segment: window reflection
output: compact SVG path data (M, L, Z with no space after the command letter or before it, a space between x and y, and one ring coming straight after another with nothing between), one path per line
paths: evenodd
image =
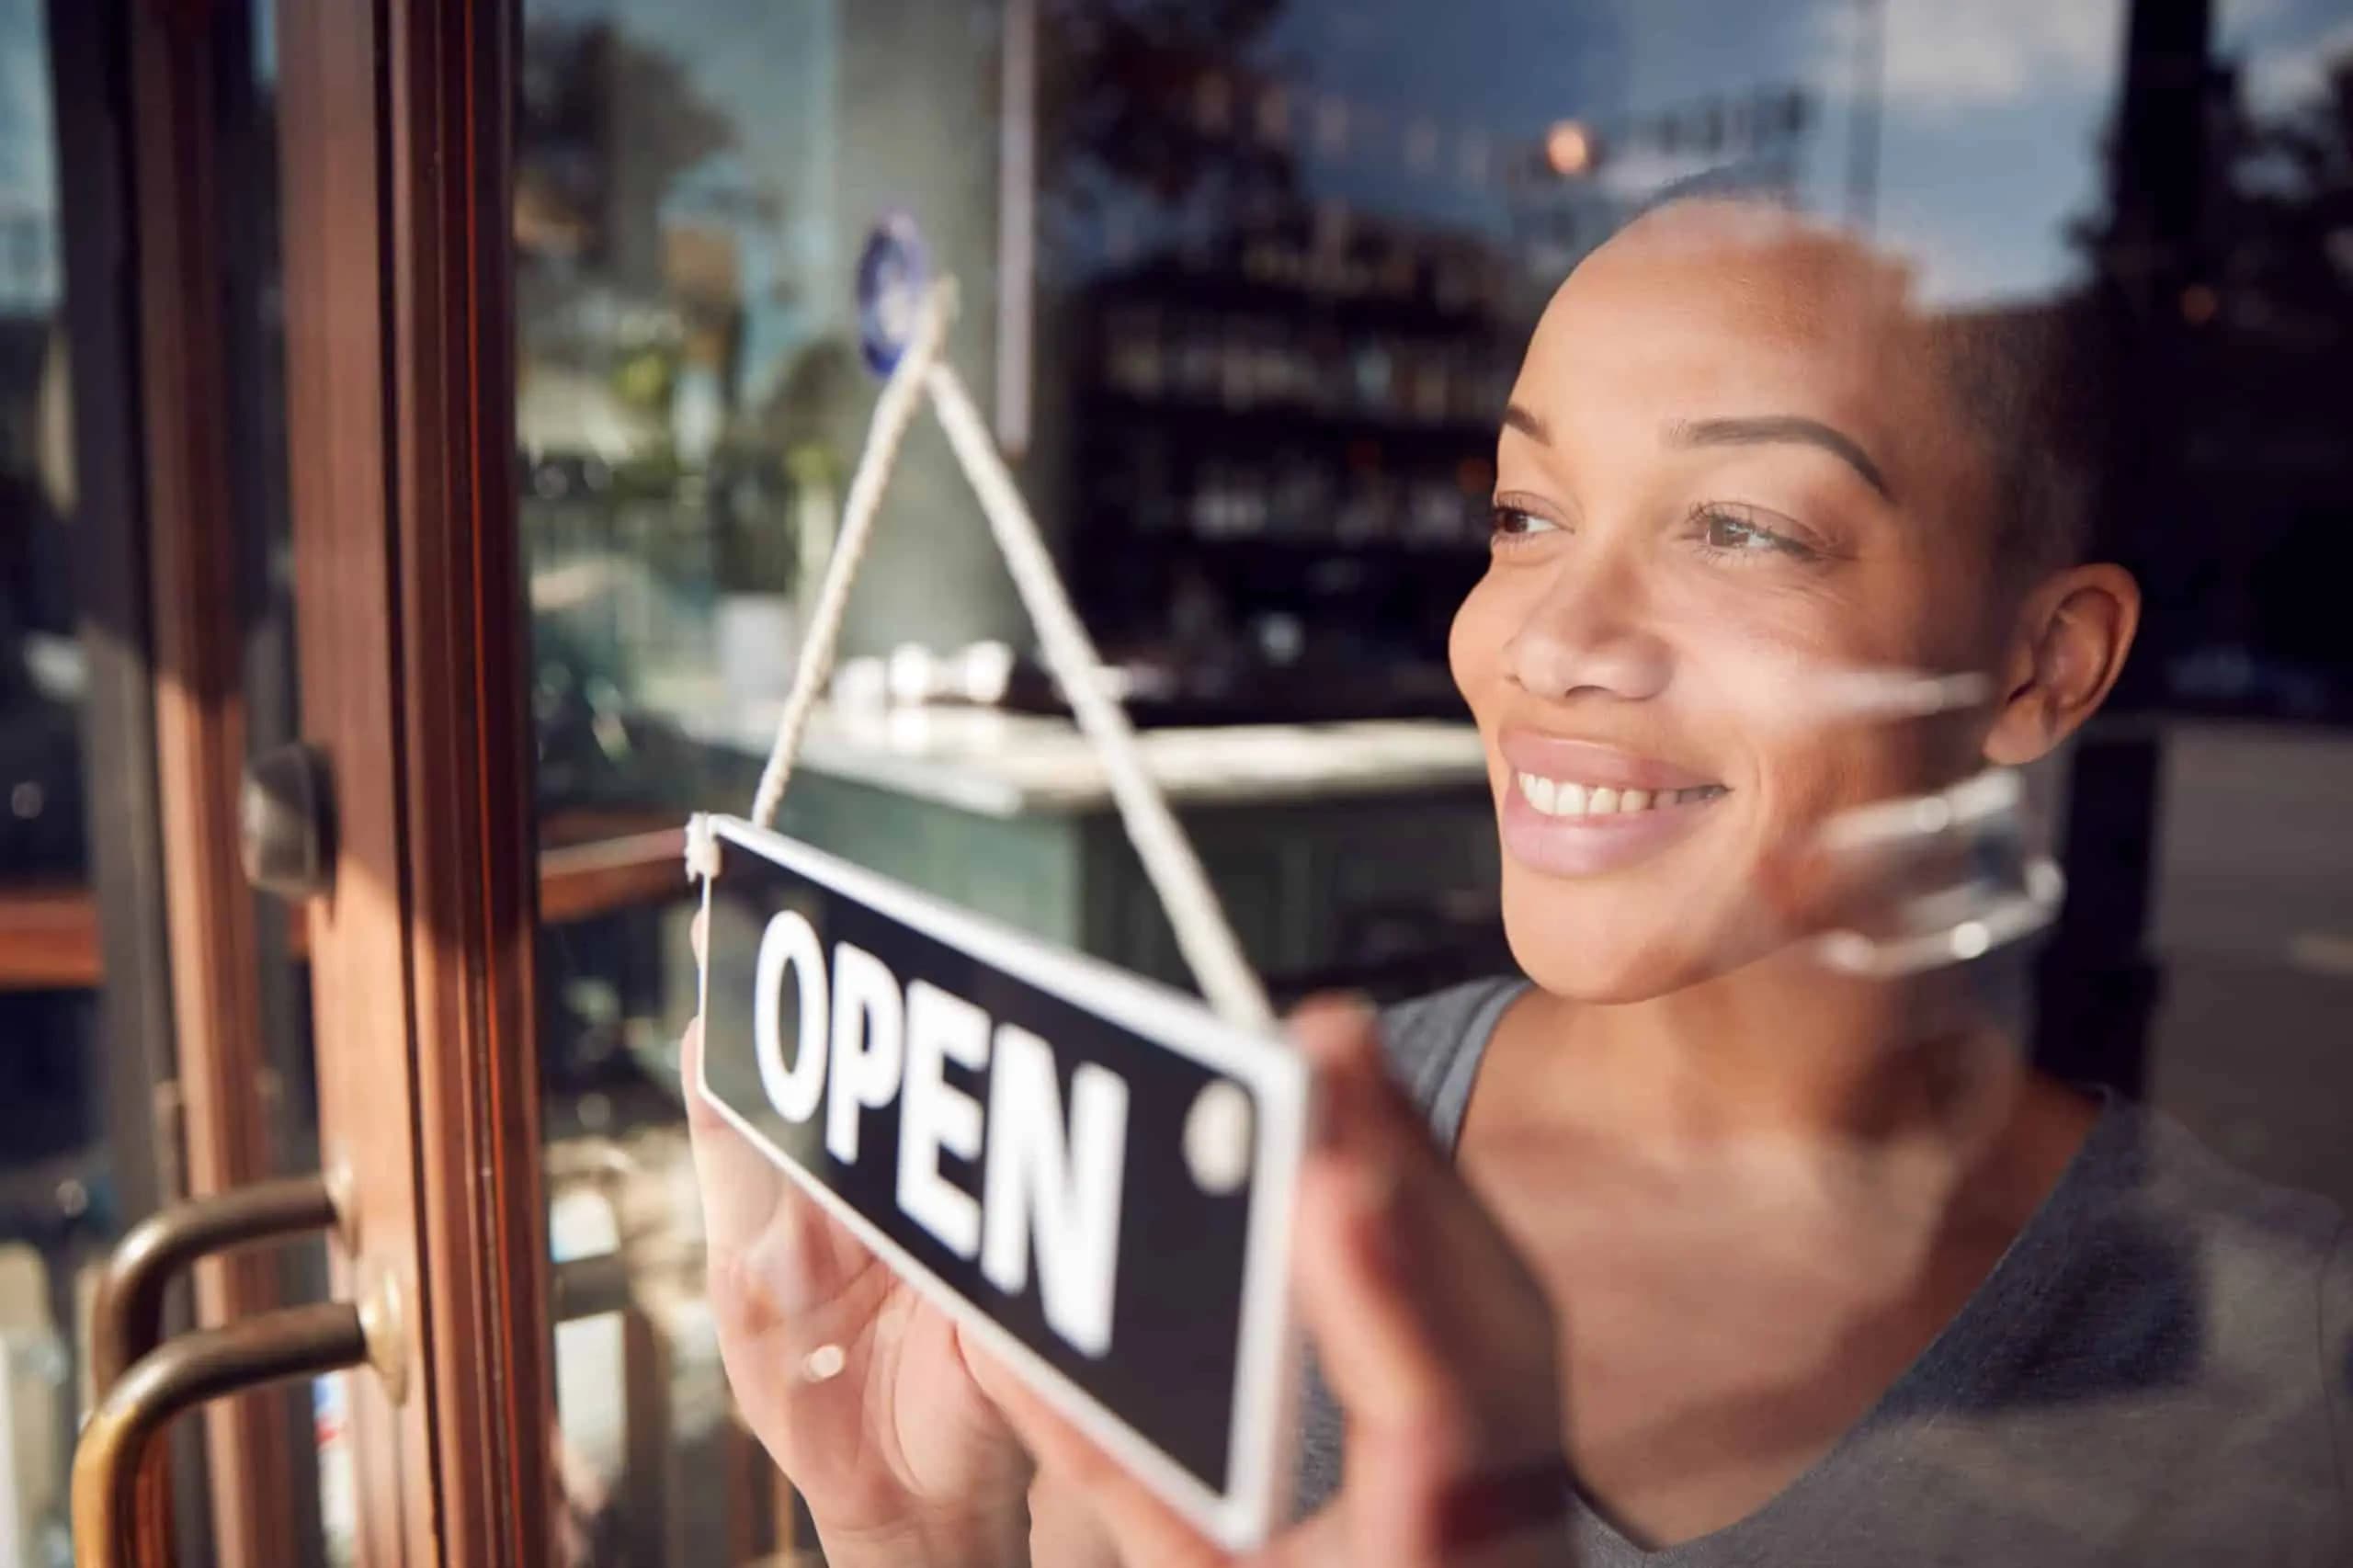
M0 1449L0 1560L62 1561L73 1360L70 1278L92 1242L97 1127L96 1012L90 983L81 722L85 674L78 642L71 528L75 502L63 324L56 155L45 18L38 0L0 0L0 1416L14 1435Z
M2209 14L2134 2L1478 1L1434 13L1411 0L978 0L529 1L517 209L523 510L532 579L543 823L552 843L747 799L875 392L855 353L848 269L870 222L908 212L963 290L953 351L972 387L1018 391L1018 474L1142 726L1253 725L1172 761L1259 808L1253 770L1317 778L1296 814L1233 811L1204 831L1204 853L1279 993L1338 983L1404 995L1506 964L1483 779L1413 755L1457 792L1397 790L1388 817L1364 803L1386 761L1356 757L1335 786L1290 723L1461 720L1445 650L1458 606L1486 567L1498 419L1538 314L1563 276L1635 218L1681 196L1730 195L1847 228L1902 268L1916 303L1987 339L2080 331L2114 354L2049 405L2006 415L2006 474L2047 457L2081 467L2097 552L2134 569L2151 608L2111 712L2037 789L2074 890L2030 1005L2045 1066L2146 1095L2244 1165L2344 1195L2340 1093L2303 1094L2309 1054L2241 1050L2235 1018L2279 1040L2328 1038L2345 1003L2353 841L2323 806L2346 790L2353 655L2333 606L2352 485L2343 437L2353 272L2344 240L2353 32L2335 0L2218 0ZM862 578L799 826L855 858L1146 972L1183 979L1153 907L1093 859L1118 838L1027 803L1081 787L1045 737L1064 713L942 444L917 434ZM665 1056L691 983L676 909L636 909L547 937L552 1134L601 1139L668 1116ZM1016 828L979 819L923 778L982 779L1022 800ZM1085 897L1029 874L1069 845ZM949 673L997 660L1011 668L974 687ZM1410 866L1393 846L1410 830L1438 846Z

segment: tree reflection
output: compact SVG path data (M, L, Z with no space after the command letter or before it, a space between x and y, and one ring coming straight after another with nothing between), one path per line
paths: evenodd
M2151 588L2150 646L2136 673L2141 701L2305 720L2353 718L2353 656L2336 611L2337 585L2353 561L2340 535L2353 495L2343 390L2353 376L2353 58L2336 62L2317 91L2278 108L2256 105L2237 70L2212 71L2204 97L2205 175L2182 233L2158 237L2171 254L2153 266L2147 240L2111 212L2083 233L2110 300L2121 301L2130 373L2113 387L2154 433L2136 462L2156 467L2138 481L2112 473L2111 538Z
M1168 209L1199 203L1224 214L1295 191L1299 169L1284 136L1237 133L1266 108L1257 96L1272 84L1254 79L1244 62L1289 0L1044 0L1043 31L1054 41L1040 83L1041 180L1050 222L1066 230L1097 220L1119 195L1142 196Z
M655 282L654 227L661 197L681 173L737 142L733 122L698 92L678 59L631 38L611 23L539 20L528 26L517 113L518 239L527 253L559 249L601 267L620 269L633 284Z

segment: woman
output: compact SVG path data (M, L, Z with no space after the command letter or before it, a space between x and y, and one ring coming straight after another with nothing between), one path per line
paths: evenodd
M1371 1021L1323 1008L1294 1026L1318 1062L1330 1111L1300 1200L1299 1297L1328 1389L1308 1402L1302 1525L1269 1551L1284 1562L1753 1563L2344 1562L2353 1268L2333 1209L2232 1175L2166 1123L2034 1075L1998 998L2008 956L1917 980L1859 980L1824 964L1818 934L1873 917L1898 870L1834 852L1856 810L2044 757L2099 707L2132 642L2139 595L2120 568L2075 562L2075 513L2022 336L1927 317L1899 267L1794 219L1746 205L1689 201L1650 213L1585 261L1550 304L1529 347L1499 439L1494 562L1456 619L1449 657L1485 744L1504 846L1503 916L1526 980L1470 987ZM1222 1560L705 1119L696 1121L723 1346L741 1403L808 1501L833 1563ZM1962 710L1904 721L1886 712L1884 671L1971 675ZM1415 1104L1382 1082L1374 1037Z

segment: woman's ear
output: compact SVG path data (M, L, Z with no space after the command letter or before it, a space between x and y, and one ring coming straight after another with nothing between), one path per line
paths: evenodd
M2142 607L2137 581L2120 566L2102 563L2079 566L2054 574L2028 597L2004 674L2003 696L1983 749L1987 761L1997 765L2020 766L2042 757L2095 712L2117 680L2134 638Z

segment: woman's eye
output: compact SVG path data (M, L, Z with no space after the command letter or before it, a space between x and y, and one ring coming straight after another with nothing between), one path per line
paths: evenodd
M1699 510L1696 517L1703 544L1713 552L1748 556L1780 555L1801 560L1815 560L1819 552L1798 540L1739 512L1719 506Z
M1550 520L1524 508L1499 504L1493 508L1493 533L1499 540L1520 539L1557 531L1558 526Z

